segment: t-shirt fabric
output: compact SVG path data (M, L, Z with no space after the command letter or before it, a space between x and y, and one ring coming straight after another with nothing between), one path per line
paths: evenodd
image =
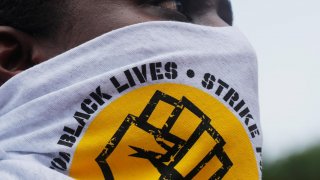
M260 128L257 81L257 64L255 52L244 36L234 27L209 27L177 22L147 22L118 29L105 34L19 74L0 87L0 179L163 179L261 179L261 167L262 133Z

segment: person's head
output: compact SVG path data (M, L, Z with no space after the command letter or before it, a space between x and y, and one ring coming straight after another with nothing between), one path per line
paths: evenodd
M192 18L185 14L165 7L170 2L175 0L66 0L0 0L0 86L10 78L20 72L34 65L42 62L54 56L64 52L78 45L105 33L125 26L142 22L158 20L192 21ZM196 0L199 1L211 1L214 5L212 10L217 17L216 26L222 26L225 22L232 25L232 13L230 4L228 0Z

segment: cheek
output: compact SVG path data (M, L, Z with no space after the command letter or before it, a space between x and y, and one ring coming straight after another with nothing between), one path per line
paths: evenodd
M132 5L120 8L116 11L112 11L113 17L113 21L115 25L122 26L134 24L143 22L152 21L170 20L173 21L181 21L185 22L189 20L182 14L177 11L169 9L162 8L157 6L145 5L138 5L130 4Z
M187 17L183 14L181 13L177 10L176 9L167 7L167 8L162 7L158 6L144 6L142 10L143 13L149 17L161 20L165 20L182 21L188 21Z

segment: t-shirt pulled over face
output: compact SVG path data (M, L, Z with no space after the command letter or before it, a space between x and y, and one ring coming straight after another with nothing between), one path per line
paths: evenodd
M216 28L176 22L149 22L130 26L110 32L32 68L18 75L3 85L0 90L0 177L10 178L43 179L149 179L261 179L261 155L262 137L259 119L256 55L244 36L235 27L222 27Z

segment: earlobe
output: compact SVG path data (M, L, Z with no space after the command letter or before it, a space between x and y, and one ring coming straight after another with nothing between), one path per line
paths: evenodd
M32 61L32 39L29 35L18 30L12 29L14 28L4 26L0 26L0 85L1 85L14 76L20 72L32 66L33 62Z

